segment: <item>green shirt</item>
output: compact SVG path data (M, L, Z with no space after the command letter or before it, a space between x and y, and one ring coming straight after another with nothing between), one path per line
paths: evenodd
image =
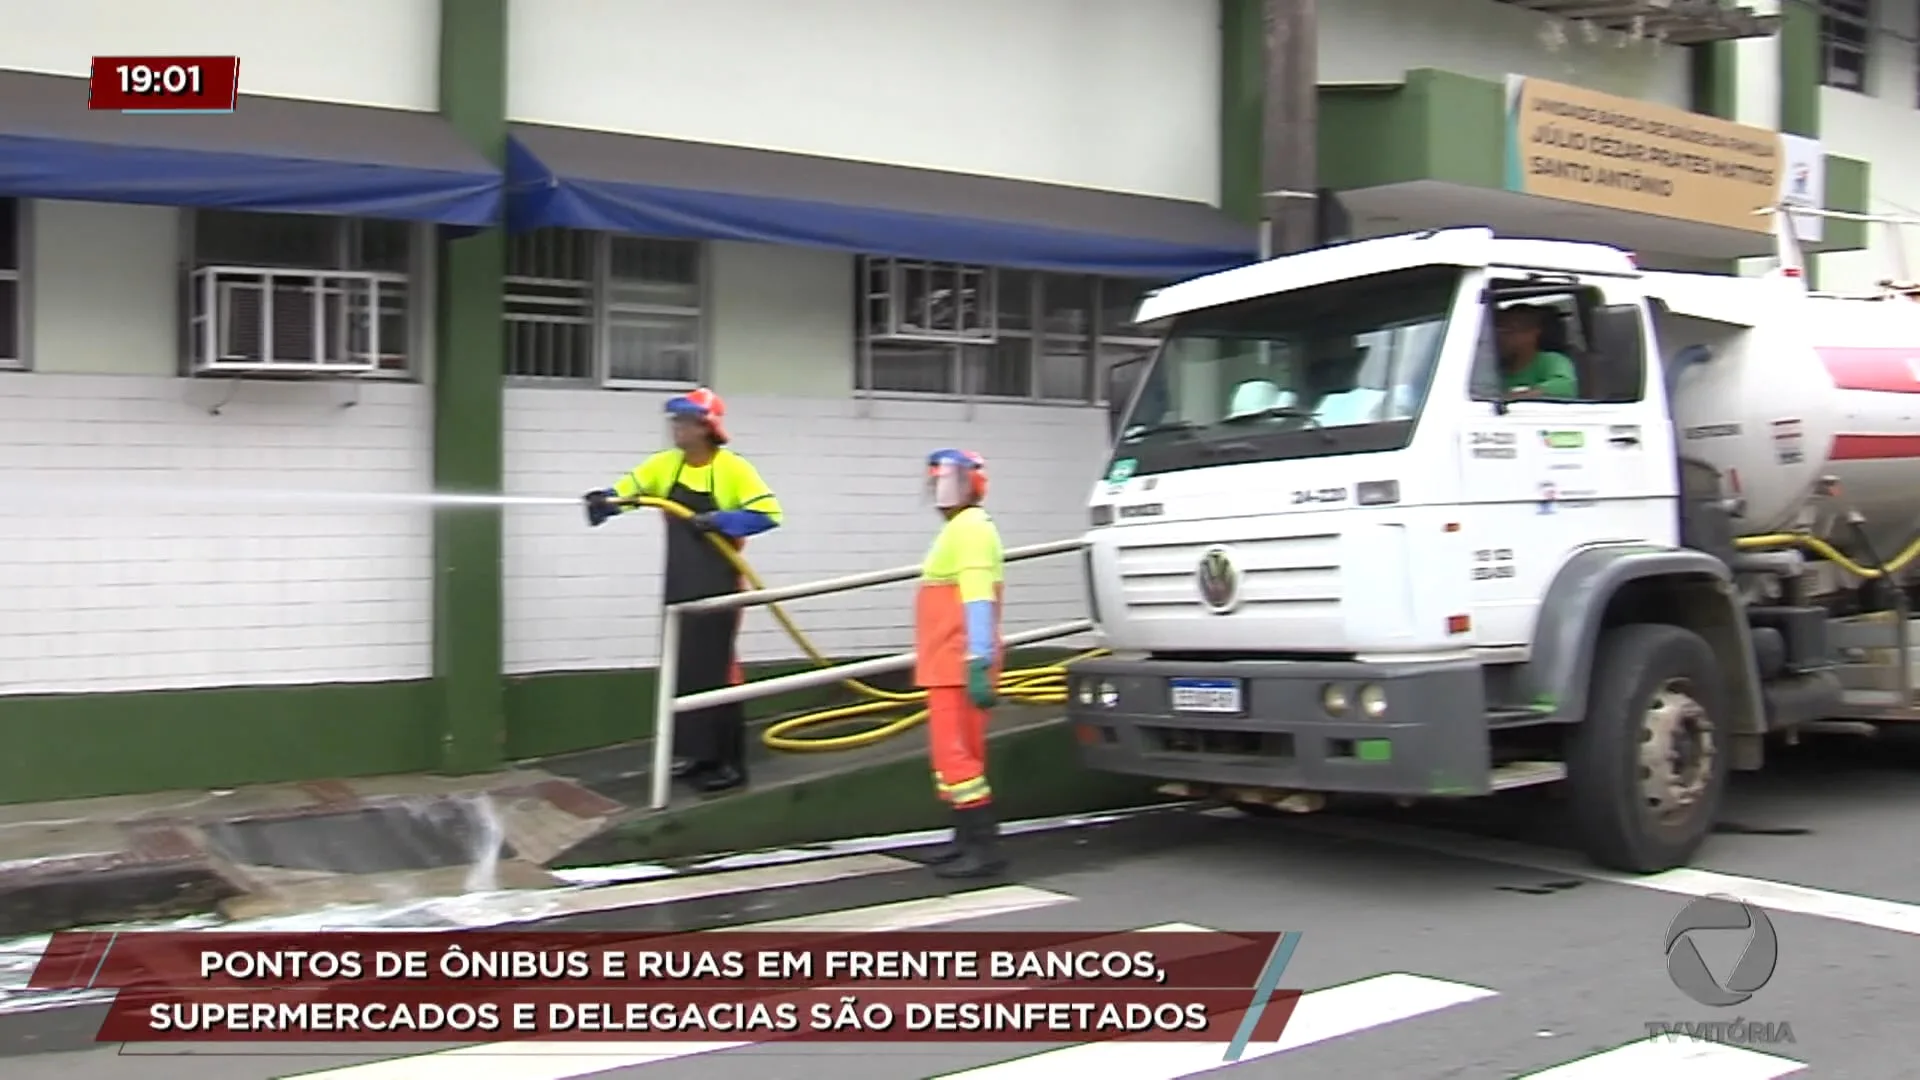
M1578 379L1572 360L1563 353L1541 350L1523 369L1502 375L1506 390L1534 389L1543 397L1566 399L1578 398Z

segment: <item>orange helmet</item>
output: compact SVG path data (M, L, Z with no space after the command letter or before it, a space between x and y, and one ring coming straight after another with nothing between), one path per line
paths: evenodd
M723 421L726 409L723 399L709 388L702 387L668 399L665 404L665 412L674 417L685 417L704 423L716 444L725 445L729 440Z
M951 509L982 504L987 491L986 464L982 455L971 450L940 449L930 454L927 460L929 490L936 506L941 509Z

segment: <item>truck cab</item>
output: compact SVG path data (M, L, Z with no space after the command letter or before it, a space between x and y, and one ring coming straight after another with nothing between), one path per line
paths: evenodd
M1515 786L1566 781L1592 857L1607 865L1646 872L1684 864L1711 827L1736 737L1763 729L1749 630L1733 594L1731 511L1717 472L1693 476L1681 462L1646 277L1625 252L1593 244L1497 238L1487 229L1455 229L1350 243L1286 257L1171 286L1145 300L1139 319L1164 327L1164 345L1141 369L1113 373L1113 453L1090 499L1087 565L1091 613L1114 655L1073 668L1068 707L1088 767L1169 780L1166 790L1258 809L1307 810L1340 793L1411 799L1480 796ZM1525 385L1543 367L1573 371L1544 388Z

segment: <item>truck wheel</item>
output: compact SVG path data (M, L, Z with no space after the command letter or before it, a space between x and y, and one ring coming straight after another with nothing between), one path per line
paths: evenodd
M1653 873L1687 865L1711 831L1727 782L1728 766L1723 735L1723 684L1714 653L1703 639L1689 630L1662 624L1634 624L1607 631L1599 641L1586 716L1571 732L1567 750L1568 790L1571 812L1588 856L1603 867L1633 873Z

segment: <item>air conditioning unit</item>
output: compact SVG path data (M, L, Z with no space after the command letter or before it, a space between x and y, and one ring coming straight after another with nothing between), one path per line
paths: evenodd
M383 361L404 358L407 284L405 276L379 273L292 270L234 266L215 266L198 269L192 276L191 364L194 374L360 375L380 370Z
M887 258L869 258L864 261L866 335L870 340L945 343L991 343L997 339L997 315L994 271L987 267Z

